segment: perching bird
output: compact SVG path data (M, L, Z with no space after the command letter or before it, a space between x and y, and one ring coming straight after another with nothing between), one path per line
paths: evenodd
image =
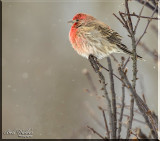
M121 38L122 38L119 34L110 28L109 26L93 17L89 15L81 13L77 14L72 18L74 19L68 22L73 24L70 30L69 37L71 43L74 49L82 56L88 58L91 54L98 58L99 59L101 59L107 56L112 53L125 53L131 55L132 55L132 52L128 50L128 48L121 42ZM141 59L142 57L138 55L136 56Z

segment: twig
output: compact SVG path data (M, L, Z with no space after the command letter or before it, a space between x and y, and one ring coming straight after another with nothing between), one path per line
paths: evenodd
M131 33L132 35L133 33L133 27L131 18L128 4L128 0L125 0L125 5L128 17L129 28Z
M146 122L140 120L135 118L133 118L133 121L135 121L142 124L147 125ZM124 117L130 118L130 116L126 114L123 114L123 118ZM121 113L117 112L118 115L121 115L119 114ZM107 109L107 111L108 111L108 110ZM121 123L122 123L122 122L121 121Z
M116 110L117 112L116 103L116 97L114 85L113 72L113 71L110 58L108 56L107 59L109 71L110 82L110 86L112 97L112 106L113 116L114 124L113 122L114 128L113 126L114 130L115 131L111 131L113 132L113 137L116 138L117 124L117 119Z
M146 19L159 20L160 20L160 18L156 17L151 17L153 18L146 16L141 16L134 13L130 14L130 16L133 16L138 18L138 19L142 18ZM123 15L127 15L127 14L123 12L119 12L123 14Z
M125 68L130 60L130 55L124 64L122 68L123 70Z
M128 32L130 33L129 29L128 31L128 26L125 22L124 17L123 19L122 17L123 21L115 14L113 13L114 16L122 23L123 27L125 27ZM120 13L119 11L120 16L123 17Z
M97 116L96 114L92 107L87 103L85 103L85 107L87 108L88 112L93 119L98 125L104 129L105 129L104 125L102 123L98 118L98 114Z
M92 128L88 126L86 127L91 130L94 134L98 135L99 137L106 141L106 139L99 133Z
M134 133L131 131L130 130L130 134L134 135L136 138L136 140L139 140L138 136Z
M132 22L129 10L128 1L129 0L125 0L125 5L127 13L129 26L129 29L132 41L132 46L133 58L132 56L133 64L133 81L132 85L135 90L136 83L137 69L137 59L136 48L135 43L136 43L134 34ZM133 118L134 114L134 99L132 95L131 96L130 111L130 116L128 124L127 133L126 138L129 139L130 135L130 131L132 127ZM123 78L122 75L121 77Z
M121 122L122 124L123 114L123 113L125 105L124 100L125 102L125 88L123 84L122 85L122 97L121 104L122 102L121 109L119 120L118 134L118 139L120 139L120 135L122 126ZM124 58L121 59L122 61L121 67L122 66L123 68L124 64ZM121 78L122 80L122 77Z
M100 79L102 83L101 82L102 86L102 90L103 90L106 97L109 111L109 118L111 129L113 131L114 131L113 120L113 116L111 107L111 103L108 93L106 89L106 84L105 79L102 73L100 72L99 67L95 58L93 55L89 55L89 60L91 64L91 65L96 73L98 73ZM113 139L114 138L113 133L114 132L111 132L111 139Z
M134 108L134 112L140 115L142 115L142 114L141 111L140 113L138 109ZM126 109L130 109L130 105L124 105L125 110ZM118 103L116 104L119 105L117 108L122 108L122 104Z
M149 127L151 131L154 138L157 139L158 137L157 131L159 130L157 130L158 124L156 120L155 120L151 112L149 112L150 110L148 107L143 101L137 94L135 90L131 85L127 77L123 71L122 70L120 66L118 69L120 74L123 78L125 82L128 87L128 88L132 94L135 100L137 105L145 120L145 121Z
M137 136L141 139L148 139L148 137L142 132L140 128L136 128L136 132Z
M83 69L82 72L84 74L85 74L88 80L91 87L91 88L96 95L98 95L97 90L94 84L90 74L87 69Z
M146 3L146 7L147 7L154 11L155 7L153 6L148 2ZM135 0L142 4L144 4L146 2L143 0ZM158 13L158 9L156 7L156 13Z
M116 63L120 63L118 61L113 54L110 55Z
M133 96L131 96L130 105L130 118L129 118L127 132L126 139L129 139L130 135L130 130L131 132L132 125L134 114L134 100Z
M136 47L140 41L145 34L150 23L152 19L149 19L148 18L148 22L145 29L143 33L140 37L136 44ZM156 11L157 7L158 6L156 6L151 16L151 18L153 17Z
M102 68L107 71L109 72L109 69L108 69L103 66L97 61L96 62L100 68ZM125 83L120 79L122 78L120 78L115 74L113 73L114 76L123 83Z
M102 111L102 112L105 124L106 129L106 133L109 140L110 138L110 133L107 122L104 109L101 107L98 108Z
M134 29L134 35L136 32L136 30L140 21L140 18L145 5L146 5L147 0L146 2L145 0L145 3L143 5L139 14L139 17L137 14L138 18L138 19Z

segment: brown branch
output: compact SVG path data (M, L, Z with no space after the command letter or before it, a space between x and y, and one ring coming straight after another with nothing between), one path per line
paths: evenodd
M131 18L128 4L128 0L125 0L125 5L127 13L128 18L129 28L132 35L133 33L133 27Z
M120 63L118 61L113 54L110 54L110 55L117 64Z
M113 13L114 16L122 23L123 27L125 27L128 32L130 33L130 31L128 29L128 25L124 22L125 20L123 18L123 22L116 14ZM119 13L122 18L123 16Z
M151 131L154 138L157 139L158 137L157 130L158 132L157 126L158 128L158 124L153 115L150 111L150 110L146 104L144 102L137 94L135 90L131 85L127 77L123 71L122 70L120 66L118 69L121 76L123 77L124 81L128 87L128 88L132 94L135 100L137 105L145 120L145 121L149 127Z
M133 16L138 18L138 19L142 18L146 19L159 20L160 20L160 18L156 17L152 17L151 19L151 17L138 15L134 13L130 14L130 16ZM126 16L127 14L123 12L120 12L121 14Z
M126 68L127 65L130 60L130 55L124 64L122 68L122 69Z
M122 97L121 101L122 105L121 106L121 110L119 120L118 134L118 139L120 139L120 137L121 135L120 136L122 126L121 122L122 124L123 114L123 113L125 105L124 100L125 102L125 88L122 82ZM122 60L121 66L123 67L124 66L124 62L125 60L122 56L121 60ZM122 80L122 77L121 78Z
M143 114L141 112L140 113L138 109L134 108L134 112L141 115ZM125 110L126 109L130 109L130 105L124 105ZM117 108L122 108L122 104L118 103L116 104L119 105Z
M97 61L96 63L97 63L99 67L104 69L105 70L109 72L109 69L108 69L103 66ZM120 78L115 74L113 73L114 76L123 83L125 83L120 79L122 78Z
M110 133L107 122L104 109L101 107L98 108L102 111L102 112L105 124L106 129L106 133L109 140L110 138Z
M113 72L113 71L110 58L108 56L107 59L109 71L110 82L110 86L112 97L112 108L113 116L114 124L113 122L114 128L113 126L114 130L113 132L112 130L113 134L113 138L116 138L117 126L117 119L116 110L117 112L116 103L116 97L114 85Z
M144 31L138 40L136 44L136 47L138 45L142 38L146 33L148 27L152 19L149 19L148 18L148 22L146 26ZM156 11L156 8L155 8L151 16L151 18L153 17ZM157 6L156 5L156 7L157 7Z
M155 10L155 7L153 6L149 2L146 2L146 5L144 5L154 11ZM145 2L144 0L136 0L138 2L142 4L144 4ZM155 12L158 13L158 8L156 8L156 11ZM156 7L158 7L156 6Z
M106 89L106 84L105 79L103 75L100 71L99 67L97 63L97 58L92 55L89 55L89 60L91 64L91 65L96 73L98 73L98 75L102 83L101 82L102 86L102 90L104 91L104 95L106 96L108 108L109 110L109 118L111 129L112 131L114 131L113 120L113 115L111 107L111 103L108 93ZM112 132L111 133L111 139L115 138L114 137L114 136L113 132Z
M140 21L140 17L144 8L144 6L145 6L147 1L145 1L145 3L143 5L139 14L137 22L134 29L134 35L136 32L136 30Z
M107 122L104 110L103 111L103 115L105 123L106 130L107 136L109 139L110 137L110 132L109 131Z
M131 132L132 125L134 114L134 100L133 96L131 96L130 105L130 118L129 118L127 132L126 139L129 139L130 135L130 130Z
M135 121L145 125L147 125L146 122L140 120L135 118L133 118L133 121ZM130 118L130 116L126 114L123 114L123 118L124 117ZM121 115L119 114L121 113L117 112L118 115ZM108 111L108 110L107 109L107 111ZM122 125L122 122L121 123Z
M99 133L92 128L88 126L86 127L91 130L93 133L97 135L102 139L106 141L106 139Z
M125 0L125 5L127 13L129 26L130 33L132 41L132 46L133 58L132 56L133 64L133 81L132 85L135 90L136 83L137 69L137 60L136 47L135 43L136 43L134 34L132 22L129 10L128 1L129 0ZM134 114L134 99L132 95L131 96L130 111L130 116L128 124L127 133L126 138L129 139L130 135L130 131L132 127L133 118ZM122 75L121 77L123 78Z

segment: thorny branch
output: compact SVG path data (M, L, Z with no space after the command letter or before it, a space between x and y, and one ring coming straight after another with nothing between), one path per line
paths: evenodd
M137 60L136 47L135 42L136 44L135 37L135 32L137 31L134 31L131 18L128 4L128 0L125 0L125 5L127 13L128 19L126 22L129 23L128 29L129 31L132 42L132 46L133 58L132 56L133 64L133 78L132 85L135 90L136 83L137 73ZM131 95L130 110L130 116L128 124L127 133L126 138L128 139L130 136L130 131L132 127L133 118L134 114L134 99L132 95ZM142 9L141 12L139 13L142 13ZM138 20L137 23L139 22ZM123 78L122 75L121 77Z
M131 18L132 14L130 14L128 3L128 0L125 0L126 13L119 12L119 14L121 17L121 19L117 16L114 14L114 15L122 24L126 29L130 35L132 42L132 50L133 54L132 58L133 62L133 76L132 85L133 89L135 89L137 77L137 60L136 47L146 32L147 29L157 9L157 5L155 6L152 16L148 19L148 23L147 24L143 34L142 34L136 44L135 36L136 30L140 20L140 17L142 13L143 9L145 5L148 5L148 2L143 2L143 6L140 12L138 17L137 17L138 19L134 30L133 31L133 26ZM134 110L133 112L134 106L134 99L132 96L131 100L130 111L130 117L129 121L127 134L126 138L129 138L130 136L130 131L132 126L132 122L134 114ZM124 15L126 17L127 15L127 19L125 21Z
M123 113L125 105L124 100L125 102L125 87L122 83L122 98L121 103L122 103L120 115L119 120L118 134L118 138L120 139L121 135L120 136L122 125L122 123ZM121 66L123 67L124 65L124 61L125 61L123 57L121 58L122 62ZM122 80L122 77L121 78Z
M126 139L130 138L130 134L132 134L132 123L134 119L133 117L134 115L134 99L136 103L145 120L146 124L147 124L151 131L152 135L155 139L158 138L157 130L158 124L158 120L156 115L152 113L146 104L138 95L135 88L136 87L137 73L137 58L136 47L146 32L149 25L152 19L157 19L153 17L154 15L158 10L158 6L154 2L154 5L152 9L153 11L151 17L143 16L141 16L144 6L150 7L151 8L149 1L140 0L136 0L143 4L143 6L138 16L135 13L131 14L129 9L128 2L130 0L125 0L125 3L126 13L118 11L121 18L120 19L117 15L113 14L122 24L124 28L126 28L132 41L132 48L133 56L131 57L133 61L133 75L132 86L128 79L126 74L127 70L126 66L130 59L129 57L125 63L124 61L122 66L118 68L121 79L116 75L114 74L112 69L111 62L110 62L107 57L108 64L108 68L110 69L107 69L101 65L93 55L89 55L89 60L92 66L96 73L98 73L100 79L102 83L103 88L101 89L103 90L107 100L108 105L109 117L109 122L111 130L110 135L111 133L110 139L117 138L117 137L120 138L121 127L122 121L122 117L126 115L124 113L123 115L124 105L124 99L122 99L122 105L120 114L118 132L118 136L116 137L115 133L117 128L116 129L114 128L118 125L115 125L115 120L117 123L117 118L115 118L116 113L117 115L116 108L113 108L116 104L114 100L113 96L115 96L114 85L113 76L117 76L115 77L122 81L122 98L124 98L124 88L126 87L130 90L131 94L130 115L126 117L129 117L129 121L127 129L127 134ZM139 23L141 18L147 18L148 20L147 24L143 33L140 37L136 43L135 36L135 34ZM100 70L100 68L102 68L109 72L109 74L111 83L112 104L107 91L106 86L105 79L103 75ZM138 18L138 19L134 28L133 27L132 18L130 17L134 16ZM104 118L106 117L103 114ZM91 127L92 131L95 131L92 129ZM107 131L107 126L106 129Z
M157 139L158 137L158 133L157 135L158 128L157 130L158 125L156 124L158 124L152 113L151 113L149 108L148 107L141 98L140 98L131 84L128 79L124 72L122 70L120 66L118 69L120 74L123 78L126 84L128 89L129 89L133 96L140 111L142 113L145 120L147 124L150 128L151 131L154 138Z
M106 84L105 79L101 71L100 70L100 69L97 63L97 59L92 55L89 55L89 60L91 64L91 65L96 73L98 73L98 75L101 81L102 85L102 90L104 91L104 95L106 96L109 112L109 117L110 125L113 132L114 130L114 128L113 121L114 123L113 119L113 115L111 107L111 103L108 93L106 89ZM111 137L112 139L116 137L114 135L112 131L111 133Z
M117 117L116 110L117 112L116 103L116 97L114 85L113 72L113 71L110 58L108 56L107 59L109 71L110 82L110 86L112 97L112 105L113 117L114 123L113 124L114 128L113 126L114 130L112 131L114 135L114 138L116 138L117 126Z

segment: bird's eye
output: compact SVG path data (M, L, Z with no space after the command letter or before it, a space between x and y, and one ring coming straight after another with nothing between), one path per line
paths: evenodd
M80 19L76 19L76 22L80 21L78 20Z

